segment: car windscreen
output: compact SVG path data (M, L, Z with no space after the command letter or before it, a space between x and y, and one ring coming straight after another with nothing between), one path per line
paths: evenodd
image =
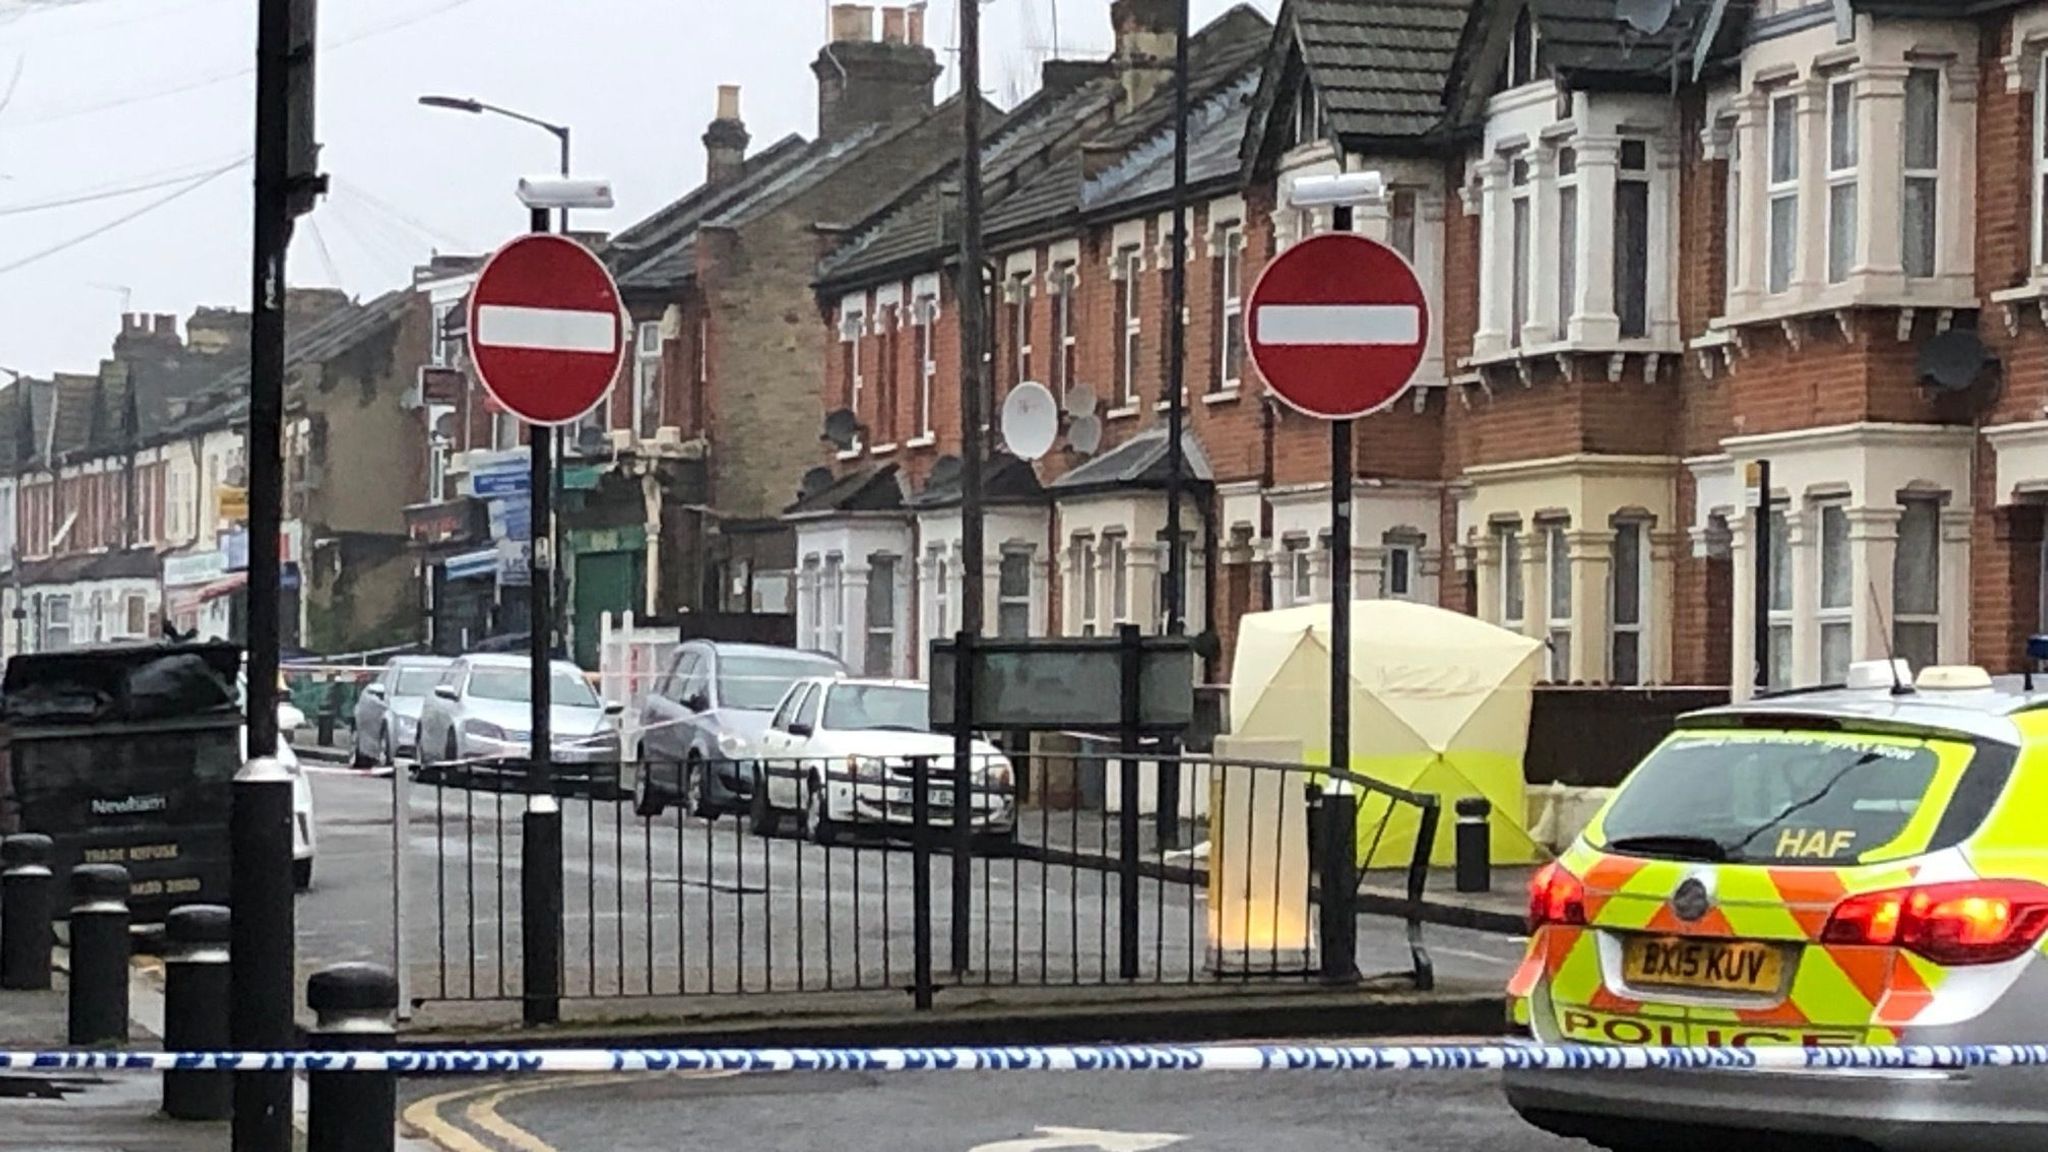
M481 667L471 670L466 694L480 700L523 702L531 701L529 669L512 666L508 667ZM593 708L598 706L597 697L587 681L579 674L559 668L553 671L551 686L551 699L554 706Z
M396 698L428 696L443 675L445 668L431 665L412 665L399 668L389 695Z
M929 732L929 693L921 687L881 685L839 684L831 687L824 710L823 725L829 731L892 731Z
M794 654L782 656L724 654L718 658L719 702L723 707L762 712L772 711L780 702L792 684L801 678L837 676L840 668L829 659Z
M1841 865L1895 860L1951 844L1973 832L1989 808L1985 787L1963 787L1966 773L2008 770L2011 757L1987 757L1967 742L1819 730L1699 730L1677 732L1634 769L1599 823L1595 845L1624 854L1677 855L1740 863ZM1944 819L1953 796L1961 819ZM1987 793L1994 800L2002 778Z

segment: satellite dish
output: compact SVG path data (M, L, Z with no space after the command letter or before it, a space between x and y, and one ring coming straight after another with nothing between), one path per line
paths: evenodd
M1676 0L1616 0L1615 6L1617 18L1638 33L1645 35L1653 35L1664 30L1673 16Z
M1013 455L1023 460L1040 460L1054 445L1058 434L1059 412L1057 400L1044 385L1027 380L1013 388L1005 399L1000 416L1000 427L1005 445Z
M1922 383L1940 392L1953 393L1967 390L1976 384L1986 367L1997 362L1997 358L1989 352L1976 331L1965 328L1952 328L1927 341L1920 348L1917 360L1917 376Z
M815 496L830 486L834 481L834 474L830 468L819 466L808 470L802 478L799 499L806 499Z
M941 487L949 485L958 479L962 470L962 461L957 456L945 455L935 461L927 482L927 488Z
M860 429L857 417L851 409L837 409L828 414L824 422L823 438L842 451L849 450L858 442Z
M1077 383L1070 387L1067 393L1065 408L1068 414L1077 419L1085 418L1094 416L1099 405L1099 399L1092 387L1084 383Z
M1068 436L1068 444L1071 450L1084 457L1093 455L1101 446L1103 428L1099 418L1091 415L1075 419L1069 427Z

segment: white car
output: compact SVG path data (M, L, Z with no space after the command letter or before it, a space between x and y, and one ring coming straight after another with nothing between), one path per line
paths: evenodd
M804 834L819 844L831 844L843 829L862 827L907 829L913 820L912 760L929 757L929 820L934 827L952 825L954 781L953 736L932 732L929 723L929 689L924 683L897 680L812 678L797 681L785 694L758 746L761 756L752 793L754 831L764 834L773 830L780 812L797 811ZM1015 768L994 745L975 739L969 778L971 827L977 838L1001 841L1015 835Z

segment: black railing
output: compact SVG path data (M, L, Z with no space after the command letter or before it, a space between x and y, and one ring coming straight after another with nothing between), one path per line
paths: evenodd
M1426 987L1432 972L1413 918L1403 947L1390 949L1392 921L1356 915L1357 866L1400 858L1412 902L1420 901L1438 818L1438 800L1351 774L1287 764L1145 754L1141 763L1098 753L1009 757L988 753L957 772L949 754L557 768L564 815L563 996L576 999L870 991L907 992L922 1006L943 988L1354 979L1358 965L1401 972ZM431 861L411 870L405 950L416 1002L520 999L519 839L527 786L520 766L438 765L400 786L415 844L432 843ZM1149 802L1161 767L1179 769L1183 846L1156 843L1149 815L1132 838L1123 801ZM1355 844L1317 831L1325 790L1344 792L1357 807ZM1351 956L1331 952L1317 926L1326 910L1353 923ZM1352 888L1328 899L1324 854L1350 848ZM1020 805L1020 785L1028 776L1038 796L1103 797L1107 803L1052 809ZM720 775L717 818L693 816L700 772ZM966 885L931 858L967 856ZM954 792L965 791L970 821L954 827ZM965 935L964 968L951 972L952 942Z

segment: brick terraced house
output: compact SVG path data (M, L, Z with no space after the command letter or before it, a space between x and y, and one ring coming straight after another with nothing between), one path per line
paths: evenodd
M1885 655L2016 668L2024 635L2048 626L2048 4L2035 0L1680 0L1660 31L1629 28L1610 0L1286 0L1273 23L1238 8L1195 34L1186 358L1190 629L1218 636L1222 680L1240 614L1328 597L1325 430L1274 403L1242 350L1243 299L1272 253L1331 224L1328 212L1292 209L1287 190L1302 175L1379 170L1389 190L1353 226L1404 251L1439 307L1437 338L1408 401L1359 424L1353 576L1360 593L1434 601L1546 640L1555 681L1724 684L1746 693L1755 669L1753 519L1742 490L1750 463L1772 465L1772 556L1764 660L1773 685L1839 680L1851 661ZM1020 380L1037 380L1071 402L1057 448L1035 464L1008 457L990 433L986 592L992 634L1094 634L1122 621L1162 625L1167 275L1171 259L1171 3L1117 0L1112 58L1048 63L1042 89L987 130L990 412ZM959 622L957 169L949 166L849 232L818 269L817 302L829 341L817 414L843 433L821 449L785 518L796 530L799 637L874 672L919 674L923 644Z

